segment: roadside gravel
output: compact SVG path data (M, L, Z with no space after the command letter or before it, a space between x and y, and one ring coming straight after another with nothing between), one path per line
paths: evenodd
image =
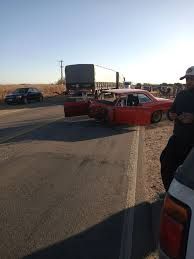
M169 120L165 120L157 124L153 124L147 127L145 131L145 140L144 144L145 158L144 156L145 162L145 187L146 200L150 203L151 207L152 223L152 229L153 241L155 245L156 250L147 256L146 259L159 259L157 248L158 247L159 227L160 217L160 213L163 201L160 196L165 193L160 173L160 162L159 158L162 151L166 145L169 138L173 131L173 122L167 121Z
M150 125L146 128L145 139L145 157L146 165L145 163L146 181L146 193L147 199L148 201L153 202L159 198L159 194L165 193L164 192L164 190L160 174L160 160L159 162L160 155L162 151L166 145L169 138L172 133L173 129L173 123L169 121L163 121L159 123Z

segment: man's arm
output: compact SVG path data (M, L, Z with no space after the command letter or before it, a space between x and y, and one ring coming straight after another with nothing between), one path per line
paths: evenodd
M194 122L194 114L192 113L183 113L177 117L182 123L186 124L190 124Z

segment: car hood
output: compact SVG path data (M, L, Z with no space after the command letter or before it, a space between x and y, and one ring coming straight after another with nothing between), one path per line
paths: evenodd
M162 102L173 103L173 100L163 98L155 97L157 101Z

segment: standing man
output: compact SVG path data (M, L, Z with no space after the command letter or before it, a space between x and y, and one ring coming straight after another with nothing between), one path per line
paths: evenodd
M185 75L179 79L181 80L186 78L186 87L184 91L179 92L175 99L170 111L169 116L171 120L174 120L174 127L173 134L170 138L165 148L161 154L160 158L161 166L161 175L164 186L166 191L167 191L170 185L172 180L173 180L174 174L178 166L182 164L194 144L194 65L193 67L188 68Z

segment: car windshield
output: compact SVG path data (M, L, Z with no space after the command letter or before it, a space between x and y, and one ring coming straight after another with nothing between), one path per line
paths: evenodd
M28 92L28 88L18 88L20 89L17 89L12 93L16 94L14 93L19 94L23 94Z
M180 165L176 172L175 178L180 182L188 187L191 187L189 188L194 189L194 173L193 175L194 169L194 148L192 148L192 149L184 162L181 166Z

